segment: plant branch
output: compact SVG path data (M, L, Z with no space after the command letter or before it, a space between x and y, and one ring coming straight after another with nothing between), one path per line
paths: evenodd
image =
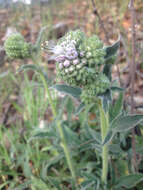
M64 151L67 162L73 178L75 183L76 183L76 176L75 171L71 157L71 156L68 146L66 142L65 136L63 130L63 129L59 120L56 121L56 122L58 130L60 135L61 141L61 145ZM52 99L50 91L48 87L47 82L45 79L45 78L41 73L40 76L42 80L44 87L47 93L49 102L51 106L52 112L55 119L57 116L57 111L54 103Z

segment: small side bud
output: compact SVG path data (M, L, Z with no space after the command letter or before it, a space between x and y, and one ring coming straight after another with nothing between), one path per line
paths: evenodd
M13 59L17 58L22 59L27 58L31 56L31 44L30 44L26 42L25 42L24 38L21 34L17 33L13 33L15 34L10 35L6 40L4 44L4 46L6 53L8 57Z

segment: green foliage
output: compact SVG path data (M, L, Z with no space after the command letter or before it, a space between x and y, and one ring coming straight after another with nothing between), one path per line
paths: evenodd
M109 109L110 117L111 122L114 118L115 119L120 113L121 115L121 113L123 109L123 93L120 93L119 96L114 105L111 105Z
M120 189L124 188L129 189L134 187L139 183L142 181L143 181L143 175L141 174L130 174L132 175L124 176L123 176L117 180L115 187L115 189Z
M141 123L143 119L143 115L130 115L122 116L124 115L119 115L112 121L111 121L109 130L106 136L103 144L105 144L111 141L115 134L117 134L119 132L125 132L131 129L137 125L137 124Z
M120 44L120 39L116 41L113 45L105 47L106 55L105 56L106 61L107 60L115 55L116 55L118 48L119 50Z
M75 98L79 99L81 94L81 89L76 87L72 87L67 85L59 85L57 84L51 87L62 93L68 94L69 95Z

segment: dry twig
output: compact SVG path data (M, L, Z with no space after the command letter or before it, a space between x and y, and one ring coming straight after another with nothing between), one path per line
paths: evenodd
M131 114L135 113L134 112L135 105L134 100L134 92L135 82L136 66L136 62L135 58L136 52L136 46L135 41L136 37L135 26L135 15L134 0L130 0L129 7L131 14L131 24L132 40L132 57L130 69L131 89L130 87L131 91L130 89L131 97ZM133 157L132 161L134 168L134 169L137 173L138 168L137 163L137 157L135 145L135 129L132 129L132 145Z
M103 31L105 35L106 44L107 43L109 43L109 39L108 34L104 26L104 24L97 9L95 4L94 0L90 0L92 1L92 5L94 10L93 11L94 15L96 15L98 17L99 21L100 24Z

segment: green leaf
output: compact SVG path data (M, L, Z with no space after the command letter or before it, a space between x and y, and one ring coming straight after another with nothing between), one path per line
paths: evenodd
M39 66L34 64L26 64L28 65L23 65L17 70L17 74L18 73L23 71L32 70L38 73L39 74L43 75L47 81L49 80L48 77L47 73L42 69L43 68Z
M38 72L42 71L41 70L41 68L34 64L28 64L26 65L22 65L17 71L17 73L28 70L32 70Z
M117 187L117 189L122 187L125 188L129 189L136 186L139 182L143 181L143 174L133 174L126 176L121 176L123 177L119 178L115 186L116 189Z
M58 164L56 163L60 162L60 160L64 158L64 154L60 154L56 156L54 156L50 159L48 160L46 166L45 164L43 169L44 169L42 176L47 176L46 173L47 175L47 171L50 166L53 165Z
M77 115L81 113L85 107L85 104L83 103L81 103L78 107L75 112L75 115Z
M104 68L103 69L103 73L107 76L110 81L111 81L112 77L111 76L111 71L112 65L110 64L105 64Z
M68 144L69 145L74 145L72 146L76 145L79 145L80 144L80 140L77 134L78 133L76 133L73 131L68 127L64 125L63 128L64 133L67 145Z
M124 116L120 115L118 117L114 119L111 123L110 128L111 130L112 128L113 132L123 132L131 129L141 122L142 120L143 122L143 115L128 115Z
M47 131L40 131L38 132L33 136L29 139L31 140L32 139L44 139L42 138L52 139L54 134L55 137L54 133Z
M42 42L45 31L48 27L49 26L46 26L42 27L38 35L38 36L35 46L37 53L41 48L41 42Z
M115 132L114 134L112 130L109 130L107 133L107 134L102 144L102 146L103 146L111 141L115 134Z
M120 115L118 116L111 122L109 130L107 133L107 134L104 140L102 145L104 145L108 143L113 139L114 135L118 132L123 132L127 131L131 129L141 122L143 121L143 115L130 115L122 116L124 115Z
M31 182L33 186L38 188L39 189L50 190L47 185L42 179L34 177L33 175L31 178L31 181L33 182Z
M58 139L58 135L55 128L56 123L53 121L52 123L47 126L48 125L44 125L44 128L38 128L37 130L37 128L33 130L32 130L31 134L32 133L31 137L29 139L29 143L31 140L44 139L50 139L48 140L54 139Z
M111 86L110 90L111 88L111 91L120 92L122 92L126 89L119 87L115 86Z
M55 119L58 121L62 120L63 115L65 107L66 107L66 105L68 102L69 97L64 97L61 102L59 111L57 117Z
M114 154L120 154L122 151L122 149L121 149L119 144L110 144L109 147L109 151Z
M109 90L105 90L107 91L98 97L100 97L102 101L102 105L105 112L107 112L109 108L109 105L112 100L111 91Z
M60 85L55 85L50 88L53 88L60 92L64 93L73 97L79 99L81 94L81 88L69 86L68 85L58 84Z
M56 187L57 190L62 190L60 186L60 182L54 178L50 177L48 177L48 180L52 186Z
M121 113L123 105L123 93L120 93L118 98L113 106L110 107L110 119L111 121L115 118Z
M32 180L29 180L21 184L17 187L16 186L15 190L21 190L25 189L29 187L29 184L30 186L32 182L30 181Z
M119 49L120 45L120 39L118 39L113 45L105 47L106 53L105 59L108 59L116 54L118 49Z
M102 135L98 132L94 130L88 126L87 127L87 132L85 133L87 133L89 137L93 137L90 139L94 139L95 141L95 143L100 144L102 143L101 136Z

